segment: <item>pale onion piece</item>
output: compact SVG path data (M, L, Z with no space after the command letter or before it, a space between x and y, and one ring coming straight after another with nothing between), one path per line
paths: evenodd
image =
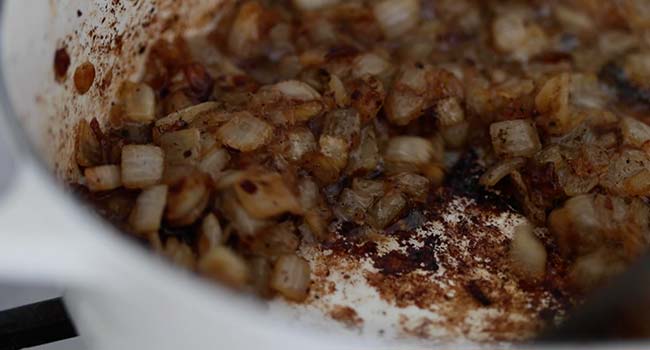
M286 298L295 301L303 301L307 297L311 280L311 270L309 264L303 259L293 254L291 255L283 255L277 260L273 269L270 282L271 288L278 292Z
M198 263L198 271L203 275L221 282L238 289L244 288L250 279L250 272L249 267L244 258L239 255L230 248L223 246L217 246L201 257Z
M75 158L78 165L82 167L87 167L101 165L103 162L103 153L100 142L87 121L82 119L77 126L75 144Z
M612 157L607 168L607 172L600 177L600 185L609 191L616 194L625 195L624 181L629 177L645 169L650 169L650 157L646 152L634 149L625 149L619 154Z
M623 117L620 121L620 127L623 137L624 143L641 149L646 142L650 141L650 126L643 122L634 118L630 117Z
M425 202L432 182L426 177L417 174L409 173L401 173L392 177L392 181L398 189L407 195L409 199L418 202Z
M245 176L234 186L235 192L241 204L251 216L260 219L267 219L287 212L298 215L304 214L297 197L288 187L283 177L279 173L269 172L254 172L252 171L245 174Z
M530 224L526 223L515 227L510 247L510 257L513 270L520 278L532 280L543 278L545 274L546 269L547 253L545 248L541 241L536 237Z
M359 114L355 109L351 108L347 109L340 109L334 110L328 113L325 118L325 124L322 133L322 135L334 136L344 140L350 145L353 141L351 140L359 134L361 126L361 122Z
M569 73L561 73L546 81L535 97L535 105L538 111L543 114L543 118L540 124L550 133L556 135L565 134L576 126L584 119L584 115L573 112L570 104L571 86L571 77Z
M575 196L581 194L589 193L594 187L598 185L599 181L598 177L593 175L576 175L571 168L571 167L564 162L555 165L555 172L563 190L567 196Z
M311 11L316 10L339 3L341 0L293 0L294 5L301 10L306 11Z
M308 210L317 206L319 202L320 196L320 191L317 184L309 177L305 177L300 180L298 184L299 200L301 207Z
M145 188L156 184L162 179L164 167L164 154L161 148L149 145L127 145L122 148L121 163L121 176L124 187L131 189Z
M221 200L221 209L223 212L225 217L230 221L232 226L236 229L238 235L246 237L247 236L253 236L265 228L273 224L273 222L266 220L257 219L250 215L246 209L244 209L235 196L235 194L228 191Z
M425 76L430 67L426 66L424 68L408 67L401 73L393 84L393 88L388 95L385 102L385 106L386 114L390 122L397 125L406 125L420 116L425 109L429 107L431 103L430 99L427 95L427 82Z
M464 121L457 124L444 128L440 130L440 134L443 138L447 146L451 149L457 149L462 147L466 144L469 133L469 129L470 125L468 121Z
M646 29L650 27L650 4L644 0L622 0L616 2L617 6L622 13L621 16L624 18L628 25L634 29Z
M224 243L224 235L221 226L217 217L212 212L204 217L199 231L198 246L198 251L200 256L204 255L212 249Z
M300 243L300 240L296 233L296 228L293 222L289 221L285 221L266 230L257 235L253 241L251 249L254 254L272 258L282 255L295 253Z
M106 165L84 169L84 176L86 181L86 185L91 192L95 192L112 190L122 186L120 166L115 165Z
M574 251L588 249L599 244L599 231L601 227L601 223L594 202L594 195L578 195L567 200L563 207L553 210L550 214L548 220L548 225L551 232L555 235L560 247L564 254L570 254ZM577 246L575 242L581 242Z
M205 209L210 194L205 177L200 174L194 173L184 179L180 182L171 187L168 196L168 205L165 213L165 217L168 223L173 226L184 226L189 225L196 221L201 212Z
M613 253L604 248L588 254L578 257L573 264L569 273L569 277L572 285L584 291L589 291L601 285L608 279L625 271L626 267L625 263Z
M165 163L168 165L193 165L197 164L201 151L201 134L199 130L195 128L190 128L163 134L159 137L158 142L165 155Z
M368 75L378 76L383 74L390 70L391 66L389 62L380 56L374 53L366 53L358 56L354 59L353 64L352 74L356 77L362 77Z
M329 89L331 92L338 107L342 108L347 106L351 103L350 98L343 83L340 78L336 75L332 74L328 85Z
M403 212L407 205L407 201L404 195L399 191L393 191L386 194L383 198L379 199L369 211L367 221L373 228L380 229L384 228L396 220Z
M245 174L245 171L238 170L234 170L225 170L221 175L215 185L215 188L220 191L226 190L231 188L235 186L240 180L244 178Z
M195 121L198 118L205 116L209 117L209 119L215 119L221 122L227 121L227 116L220 112L221 106L216 102L211 101L189 107L170 114L160 119L156 120L154 131L158 136L172 129L176 128L180 125L181 126L189 125Z
M249 263L251 275L251 279L250 283L254 290L259 296L267 298L271 296L270 282L270 278L272 271L272 267L268 259L264 257L257 256L250 258L250 263Z
M623 187L625 191L628 195L635 196L648 196L650 193L650 170L645 169L625 179L623 183Z
M290 161L300 161L304 155L317 149L317 146L315 138L312 132L308 128L302 127L298 127L288 131L286 134L286 138L283 153Z
M134 83L126 81L122 86L120 90L125 118L130 121L145 124L151 122L155 119L156 105L156 100L155 93L151 87L143 83Z
M328 223L331 216L331 213L328 208L324 207L318 207L309 210L305 213L304 218L305 223L308 228L310 233L319 241L323 242L327 240L330 236L330 232L328 228Z
M332 136L326 135L322 135L319 140L320 152L325 156L332 160L334 165L338 169L343 169L346 165L348 161L349 155L349 141L339 137Z
M444 128L456 125L464 121L465 117L464 111L457 98L453 97L449 97L438 102L436 106L436 113L438 125L442 128Z
M142 191L137 198L129 218L129 223L132 230L139 234L147 234L153 232L157 232L160 228L162 218L167 201L168 186L164 185L159 185L150 187Z
M236 56L243 59L247 58L251 58L259 54L260 49L259 44L262 38L261 28L264 9L257 1L249 1L241 5L233 23L227 39L227 46L230 52Z
M193 253L191 248L186 244L179 241L173 237L167 240L164 247L163 254L171 260L174 264L174 265L183 267L189 270L194 270L196 263L196 258Z
M524 158L518 157L513 158L509 158L501 161L497 163L491 167L480 177L479 182L482 186L490 187L494 186L505 177L509 175L512 171L517 170L525 165L526 161Z
M415 136L397 136L390 139L383 154L386 165L386 170L393 173L413 171L417 172L420 168L434 159L434 149L432 143L428 140L424 138Z
M273 135L273 127L264 121L249 114L240 114L234 117L220 128L216 135L225 145L243 152L248 152L253 151L269 142Z
M220 148L215 147L205 155L203 157L200 161L198 168L205 173L209 175L216 182L221 176L224 170L227 166L231 159L231 157L227 150Z
M309 101L318 100L322 97L316 90L309 85L301 81L297 80L290 80L276 83L270 87L271 90L277 92L285 98L290 100L303 101Z
M595 22L584 12L575 10L567 6L563 6L558 4L558 5L554 7L554 12L555 18L559 21L561 25L569 31L574 32L589 32L594 30Z
M541 144L536 130L531 120L526 119L524 120L511 120L494 123L490 125L490 133L494 150L499 155L503 155L515 157L528 157L532 156L541 149Z
M349 174L362 173L367 173L376 169L380 161L379 147L378 146L375 132L372 126L366 126L361 132L360 141L357 147L350 152L350 154L346 171Z
M622 54L627 51L639 45L639 39L633 34L628 31L618 30L609 30L598 34L598 47L605 57L611 57Z
M526 18L526 14L522 11L513 10L497 16L492 25L492 31L494 43L499 50L510 54L514 59L524 62L530 58L544 51L549 44L549 40L541 27Z
M417 0L381 0L374 3L373 8L373 12L377 21L385 34L389 38L395 38L404 34L417 26L419 21L420 13L420 2Z

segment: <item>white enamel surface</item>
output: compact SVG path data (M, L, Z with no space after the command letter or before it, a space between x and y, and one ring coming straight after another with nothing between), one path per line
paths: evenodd
M296 306L277 300L268 306L203 282L170 266L115 234L112 229L89 214L88 210L63 194L46 173L31 160L23 160L10 194L0 201L0 238L0 275L7 278L46 281L67 286L66 302L78 328L92 349L249 349L262 347L272 349L365 348L418 348L425 344L404 336L395 325L403 313L414 319L425 317L435 319L441 315L416 308L398 309L381 300L374 291L365 284L361 275L345 280L335 270L331 278L341 288L319 304ZM89 59L95 64L101 77L112 64L122 67L124 75L135 74L137 62L89 50L84 44L88 44L87 30L103 16L101 9L112 0L84 1L5 0L1 29L3 69L13 107L28 133L30 140L42 154L50 166L58 165L58 175L74 178L75 174L67 167L72 151L70 129L81 118L106 116L111 99L91 93L81 98L72 93L70 75L80 60ZM80 29L75 41L83 46L68 46L73 62L66 85L56 84L52 70L53 53L62 39L76 28ZM364 321L365 331L349 330L327 317L326 305L352 305ZM141 6L122 15L114 26L120 31L148 11ZM214 7L218 1L192 0L186 7L198 12L204 7ZM459 337L454 343L454 348L470 344ZM450 335L446 329L435 330L442 336ZM312 254L312 264L318 264L318 254ZM379 330L386 330L384 337L376 337ZM110 97L116 84L105 94ZM77 8L84 13L77 19ZM134 2L121 1L129 6Z

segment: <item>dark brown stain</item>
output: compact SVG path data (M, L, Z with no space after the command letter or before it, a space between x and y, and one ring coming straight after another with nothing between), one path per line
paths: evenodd
M57 49L55 53L54 62L54 70L57 81L64 81L67 75L67 72L71 63L71 60L66 47L62 47Z

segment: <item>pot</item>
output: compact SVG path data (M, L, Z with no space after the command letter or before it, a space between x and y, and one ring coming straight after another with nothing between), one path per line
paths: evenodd
M78 330L91 349L248 349L261 347L282 349L409 348L433 344L418 339L414 334L434 339L434 346L476 347L481 338L480 327L473 338L456 337L453 324L432 309L411 305L398 307L387 301L378 288L372 289L363 278L363 266L329 276L319 283L336 286L337 291L310 305L295 305L279 300L267 304L256 299L207 282L172 266L119 234L92 211L64 190L63 181L75 181L79 175L73 160L74 128L79 120L95 117L106 124L112 100L123 80L137 79L148 46L153 40L180 32L198 36L219 17L220 9L228 4L228 0L151 0L129 1L95 0L41 1L7 0L2 2L0 35L2 55L0 98L4 115L1 140L9 141L14 161L0 157L0 166L14 169L10 179L0 179L0 236L0 278L65 287L64 300ZM78 94L74 86L74 71L85 62L91 62L95 72L93 85L86 94ZM514 225L523 218L509 213L491 214L504 239L508 239ZM342 326L332 314L332 307L352 307L363 323ZM54 74L54 55L62 50L70 57L70 65L61 78ZM480 305L464 311L484 323L501 321L482 317ZM324 256L315 252L311 259L312 267L328 264ZM450 216L458 217L464 209L456 200ZM513 339L526 336L513 334L522 330L513 327L508 334ZM445 234L435 227L428 234ZM534 296L522 295L522 304ZM461 301L451 301L449 305L460 305Z

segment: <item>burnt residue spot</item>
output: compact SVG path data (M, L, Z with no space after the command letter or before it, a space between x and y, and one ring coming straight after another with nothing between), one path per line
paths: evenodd
M78 93L82 95L88 92L92 86L94 82L96 73L95 68L93 64L87 61L83 63L75 70L74 77L74 84L76 89Z
M434 251L438 242L438 238L434 236L429 236L421 240L422 246L419 247L408 245L405 252L397 251L392 251L380 256L373 258L373 264L382 274L400 276L418 270L426 272L436 272L439 268ZM401 246L407 245L407 237L411 236L410 232L400 231L395 233Z
M478 302L483 306L488 306L492 305L492 301L490 299L483 291L479 285L476 281L469 281L465 286L466 291Z
M82 11L81 10L77 10L76 15L77 13L77 17L82 17L83 15Z
M67 72L71 63L71 60L66 47L63 47L56 50L54 60L54 68L55 76L58 81L62 81L66 79Z
M245 180L240 183L240 187L247 193L249 194L253 194L258 191L257 185L255 185L252 181L248 180Z
M452 195L462 196L473 200L485 209L492 209L495 211L518 211L510 204L514 203L513 198L504 194L499 194L486 190L479 182L480 177L485 172L485 168L479 163L479 155L473 150L469 150L462 154L459 159L450 170L445 178L446 180L442 190L449 192L447 196Z
M355 47L347 45L343 45L339 46L335 46L329 49L325 56L325 60L330 60L348 57L352 57L358 53L358 51Z
M192 156L192 151L190 150L186 150L183 154L184 158L188 158Z

